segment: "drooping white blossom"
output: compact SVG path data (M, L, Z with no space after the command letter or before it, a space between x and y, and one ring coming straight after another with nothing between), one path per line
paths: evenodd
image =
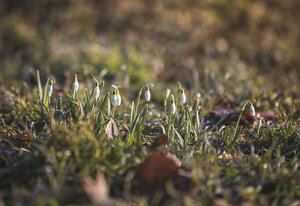
M181 103L184 104L186 103L186 96L184 90L179 82L178 83L178 88L179 86L178 90L179 98Z
M113 94L111 98L111 103L113 107L116 107L118 104L118 98L116 94Z
M50 80L49 83L47 90L48 97L51 97L53 90L53 80Z
M176 107L175 103L171 103L171 107L170 111L171 109L171 114L175 114L176 112Z
M72 86L73 86L73 91L76 92L78 91L79 87L79 83L77 77L77 75L75 75L75 79Z
M180 100L182 104L185 104L186 100L186 96L184 92L185 91L181 92L180 96Z
M149 87L147 85L145 93L145 98L147 102L149 102L151 98L151 95Z
M100 95L100 89L98 84L94 87L93 94L96 99L98 99Z
M173 95L171 95L172 103L171 101L171 106L170 110L171 114L175 114L176 113L176 109L175 100Z

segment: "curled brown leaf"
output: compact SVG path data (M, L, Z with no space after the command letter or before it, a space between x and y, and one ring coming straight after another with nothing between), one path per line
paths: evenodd
M152 142L151 148L154 149L161 145L168 144L169 142L169 138L167 134L161 134L155 138L153 144Z

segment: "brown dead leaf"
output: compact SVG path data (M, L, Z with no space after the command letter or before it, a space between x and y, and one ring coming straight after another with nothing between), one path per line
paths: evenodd
M169 138L167 134L159 134L161 135L157 136L151 146L152 149L154 149L161 145L168 144L169 142Z
M108 202L109 200L109 187L103 174L101 173L99 173L96 179L97 180L93 180L91 177L82 177L80 180L81 183L83 187L83 189L90 198L93 203L98 204L104 204Z
M243 115L247 117L248 117L248 118L253 120L254 118L255 117L251 115L250 110L246 109L243 111Z
M10 142L13 146L20 147L28 148L30 147L33 140L31 135L24 130L21 129L15 126L11 126L11 125L5 123L5 122L1 117L0 120L0 142L6 142L4 141Z
M192 176L190 171L187 171L180 168L182 162L174 154L168 153L160 153L156 152L150 154L147 160L136 168L135 181L136 190L135 190L138 194L142 194L147 196L150 203L158 192L162 195L162 199L160 200L159 205L161 205L171 199L170 193L170 185L174 190L179 192L178 194L182 195L193 194L193 189Z
M27 133L19 134L21 133L17 134L14 136L14 140L16 143L17 144L22 147L26 147L26 146L30 147L32 142L31 135Z
M109 139L114 139L117 135L118 137L118 130L116 122L111 118L110 119L106 127L105 133L106 132L108 140Z
M173 179L178 176L179 167L176 162L172 159L165 155L160 153L151 153L146 161L137 167L136 172L136 176L138 183L139 188L144 191L155 191L155 190L164 188L166 182Z

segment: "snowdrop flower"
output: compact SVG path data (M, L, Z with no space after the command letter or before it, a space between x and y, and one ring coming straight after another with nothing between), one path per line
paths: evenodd
M119 86L112 85L112 86L114 89L112 99L115 98L116 96L116 105L115 106L120 106L122 101L121 96L119 92ZM112 105L114 106L114 104ZM115 94L115 97L114 96Z
M96 83L96 85L93 90L92 95L93 96L94 96L96 100L98 99L100 95L100 91L99 84L98 80L91 74L92 77Z
M48 97L51 97L53 90L53 85L54 81L52 80L53 79L49 80L47 91Z
M175 114L176 112L176 107L174 97L172 94L172 100L171 107L170 111L171 109L171 114Z
M197 98L201 98L201 93L199 92L197 92L196 95Z
M151 97L151 95L150 90L148 85L146 85L145 98L147 102L149 102Z
M118 105L118 97L116 93L116 89L115 91L114 89L113 94L111 99L111 103L113 107L119 106Z
M253 105L251 103L250 109L250 113L252 117L255 117L255 109Z
M186 96L183 89L182 90L180 94L180 99L182 104L185 104L186 100Z
M100 83L96 82L96 85L93 90L93 95L94 95L96 99L98 99L100 95L100 91L99 84Z
M180 94L179 98L180 96L180 100L182 104L185 104L186 102L186 96L184 90L179 82L178 83L179 87L178 92Z
M176 108L175 103L172 103L171 106L171 114L175 114L176 112Z
M79 83L77 78L77 74L75 74L75 79L73 83L73 91L76 93L78 91L79 87Z

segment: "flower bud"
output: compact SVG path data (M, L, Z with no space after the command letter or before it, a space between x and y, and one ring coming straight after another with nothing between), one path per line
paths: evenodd
M175 96L171 95L172 101L170 111L171 109L171 114L175 114L176 112L176 107L174 97Z
M171 114L175 114L176 112L176 108L175 103L171 103Z
M145 92L145 98L147 102L149 102L151 98L151 95L148 85Z
M96 84L96 85L93 90L92 95L93 96L94 96L96 100L98 99L100 95L100 91L99 84L98 80L91 74L91 75L94 80ZM77 80L77 77L76 78Z
M48 97L51 97L53 90L53 80L50 80L49 83L47 90Z
M75 75L75 79L73 83L73 91L76 92L78 91L79 87L79 83L77 79L77 75Z
M186 96L184 92L184 90L179 82L177 82L179 87L178 89L179 99L180 97L180 102L183 104L185 104L186 100Z
M185 104L186 100L186 96L183 90L182 91L180 94L180 100L182 104Z
M94 95L96 99L98 99L100 95L100 89L98 84L94 87L93 94Z
M111 99L111 103L113 107L116 107L118 104L118 98L116 94L113 94Z

